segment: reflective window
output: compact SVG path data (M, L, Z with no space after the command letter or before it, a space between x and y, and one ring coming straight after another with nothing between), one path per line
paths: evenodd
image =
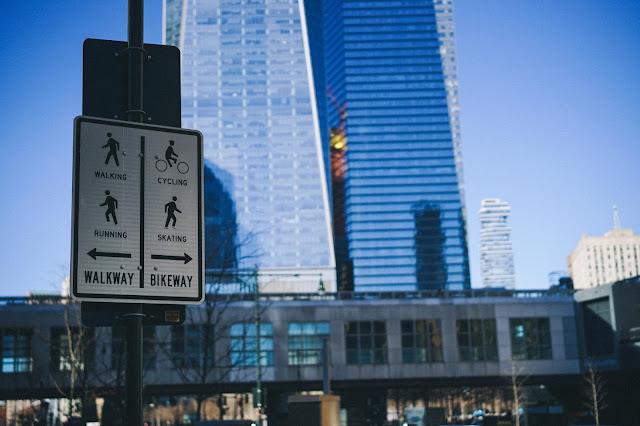
M585 336L587 355L593 357L615 353L614 344L615 334L613 330L609 298L605 297L591 301L582 303L584 316Z
M303 323L293 322L288 324L288 355L289 365L310 365L321 364L323 359L323 340L329 337L329 322L307 322Z
M530 318L510 318L510 327L512 359L517 360L530 360L551 359L552 357L549 318L543 317L534 317Z
M171 352L170 356L174 368L185 368L190 369L203 367L205 362L210 366L214 366L214 341L211 330L212 326L208 325L209 333L207 333L207 326L199 324L186 324L188 325L171 326Z
M346 356L347 364L382 364L387 363L387 350L386 327L384 321L350 321L344 323L345 331L345 336Z
M260 323L260 337L258 342L257 336L257 329L255 323L236 323L231 325L230 330L230 361L233 366L256 366L258 358L260 359L260 364L265 366L273 365L273 331L271 323ZM259 342L260 348L258 349Z
M2 342L0 356L2 360L2 373L12 373L31 372L33 367L32 340L33 333L32 329L14 328L12 329L0 329L0 335Z
M495 319L458 319L456 322L456 335L458 347L459 361L498 361L497 349L496 326Z
M405 320L401 321L402 357L404 363L443 362L442 340L440 320L434 319L429 320Z
M95 348L94 329L81 327L52 327L50 331L50 343L51 367L53 371L73 371L77 373L84 370L86 366L94 366Z

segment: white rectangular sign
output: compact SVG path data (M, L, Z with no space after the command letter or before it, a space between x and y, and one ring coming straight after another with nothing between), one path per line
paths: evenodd
M80 116L74 122L73 221L71 272L72 296L80 301L148 303L199 304L204 299L203 246L203 178L202 135L199 131Z

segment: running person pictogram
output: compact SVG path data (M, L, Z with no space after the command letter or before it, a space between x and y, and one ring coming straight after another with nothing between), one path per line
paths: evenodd
M104 148L109 148L105 161L105 165L109 163L111 156L115 161L116 165L119 166L119 163L117 153L119 149L120 145L118 141L113 138L111 133L107 133L108 140L106 144L101 147Z
M106 189L105 193L107 196L106 200L99 206L107 206L107 210L105 213L105 215L107 222L110 222L110 214L113 219L115 225L117 225L117 220L115 212L118 202L114 197L110 196L110 191Z
M165 154L165 158L169 166L169 167L173 167L172 162L172 160L175 165L177 162L178 155L174 152L173 146L175 142L172 140L169 141L170 146L166 149Z
M176 224L176 219L175 212L182 213L177 207L175 201L177 201L177 197L174 196L170 202L166 204L165 205L165 212L167 213L167 217L165 225L165 228L168 228L169 223L171 220L173 221L172 226L174 229Z

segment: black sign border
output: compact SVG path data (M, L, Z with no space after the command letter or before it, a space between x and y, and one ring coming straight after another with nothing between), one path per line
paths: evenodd
M201 132L195 130L155 125L85 116L79 116L74 119L73 173L72 216L71 278L71 294L73 298L80 301L108 302L141 303L192 304L200 304L204 298L203 241L203 148L203 137ZM199 165L198 170L198 260L198 282L199 288L197 297L179 297L163 296L119 295L96 293L79 293L77 288L78 276L78 241L79 237L78 222L80 205L79 182L80 152L80 133L82 123L89 123L148 130L195 136L198 141L197 153ZM144 235L141 235L141 241L144 241Z

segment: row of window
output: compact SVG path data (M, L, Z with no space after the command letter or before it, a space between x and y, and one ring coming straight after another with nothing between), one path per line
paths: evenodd
M234 323L229 329L230 344L229 361L232 366L255 366L258 361L265 366L274 365L274 344L272 323L262 323L258 332L255 323ZM387 330L385 321L346 321L344 325L346 364L384 364L388 362ZM441 319L422 319L418 320L402 320L400 324L402 363L435 363L444 361ZM174 368L199 368L205 359L212 367L216 363L214 327L203 325L186 325L171 327L171 361ZM95 350L93 329L53 327L51 333L51 365L53 372L84 368L86 363L92 363ZM498 361L498 355L495 319L457 319L455 326L459 361ZM512 358L516 360L539 360L552 358L549 318L510 318L510 334ZM322 363L324 340L330 336L329 322L290 322L288 326L288 365L317 365ZM29 329L0 329L2 373L31 372L33 367L32 345L33 331ZM112 332L111 369L123 368L124 332L122 328L114 328ZM155 327L145 327L143 349L146 368L156 368Z
M383 364L388 362L387 330L385 321L349 321L344 323L346 364ZM441 323L440 319L401 320L402 363L427 363L444 362ZM273 326L269 323L261 323L259 340L255 323L235 323L230 328L230 361L233 366L256 366L259 352L261 365L274 365ZM498 361L498 355L495 319L459 319L455 321L459 361ZM549 318L511 318L510 323L510 336L513 360L539 360L552 358ZM323 341L329 338L329 322L293 322L288 324L288 365L316 365L322 363ZM187 353L200 353L202 348L189 347L187 340L181 348L175 347L173 351ZM182 328L193 328L195 334L200 326L187 326ZM180 338L174 334L173 339Z

